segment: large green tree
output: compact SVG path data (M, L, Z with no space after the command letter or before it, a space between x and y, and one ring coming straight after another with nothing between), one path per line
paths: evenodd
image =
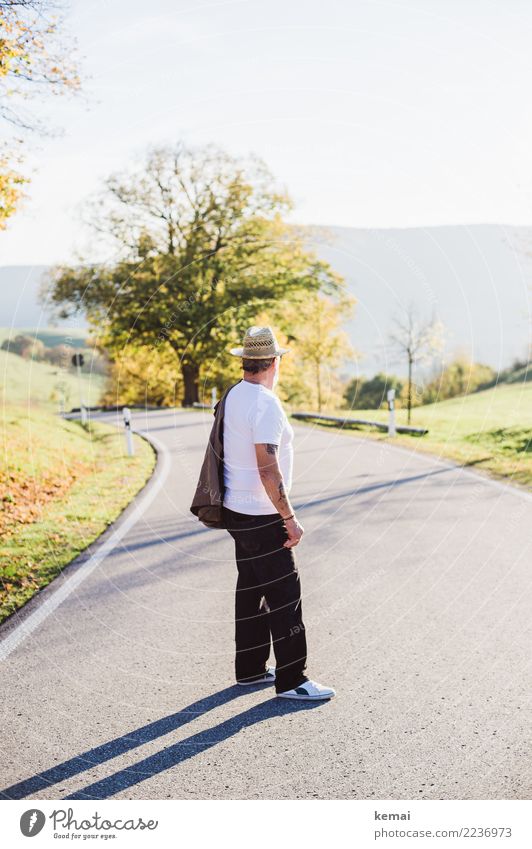
M102 239L112 238L116 261L55 268L49 295L64 318L76 310L84 311L111 353L131 343L156 348L165 341L175 352L182 375L185 406L198 400L199 372L223 354L231 343L236 345L259 311L272 306L282 322L282 305L302 291L323 291L332 295L343 287L343 280L306 248L304 234L283 221L292 204L285 192L278 190L267 167L255 157L242 161L213 146L192 149L180 144L152 149L138 166L109 178L100 194L90 203L89 220Z

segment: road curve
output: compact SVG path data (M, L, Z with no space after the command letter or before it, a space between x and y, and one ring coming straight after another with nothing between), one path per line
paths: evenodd
M311 677L337 688L337 699L308 706L276 699L271 688L247 689L233 686L235 563L229 534L203 528L188 511L213 415L175 410L136 414L135 426L161 443L171 467L163 482L151 481L158 491L100 559L83 575L83 568L136 509L134 503L102 539L0 629L0 640L12 640L0 667L5 734L1 744L0 799L88 799L245 798L530 799L532 790L530 694L532 499L516 489L494 483L426 455L332 431L296 426L295 478L292 498L307 533L295 553L301 575ZM29 633L16 632L76 574L81 576Z

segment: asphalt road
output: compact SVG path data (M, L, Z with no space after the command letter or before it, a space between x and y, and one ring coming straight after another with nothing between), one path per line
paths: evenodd
M136 417L136 424L164 445L154 479L112 529L0 630L2 709L0 797L6 799L223 798L531 799L532 788L530 672L531 626L532 498L421 454L335 432L296 426L295 484L291 494L307 533L295 552L301 576L311 676L338 689L336 700L308 705L276 699L272 688L247 689L233 686L235 568L232 541L227 532L204 529L188 511L212 418L211 414L164 411ZM94 557L110 539L123 536L103 560Z

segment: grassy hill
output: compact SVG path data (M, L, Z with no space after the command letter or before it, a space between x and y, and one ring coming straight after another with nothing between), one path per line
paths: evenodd
M136 454L132 458L126 454L123 435L112 426L96 423L83 426L78 422L65 420L37 405L20 407L14 404L3 404L0 420L0 443L3 460L0 473L0 622L24 604L28 599L51 581L77 554L88 546L120 513L149 478L155 463L155 455L148 443L135 435Z
M32 596L51 581L77 554L88 546L118 516L148 479L154 467L155 456L151 446L135 435L136 454L132 458L126 455L123 435L111 426L95 423L84 427L78 422L65 420L57 415L60 396L64 392L66 409L79 405L80 387L75 371L31 360L0 350L0 439L3 459L0 474L0 622L26 603ZM90 405L99 401L105 378L100 375L82 374L80 379L83 398ZM29 330L28 335L37 336L49 347L67 342L66 338L52 328L37 332ZM86 333L79 330L69 343L74 347L83 347ZM11 334L8 329L0 330L0 342Z
M29 403L43 405L51 409L58 409L61 387L65 394L65 405L67 409L79 406L80 394L78 379L75 372L44 362L26 360L15 354L0 350L0 400L15 403ZM90 406L98 403L105 380L104 375L81 374L81 383L83 398Z
M500 384L488 390L416 408L412 412L412 425L429 428L428 435L421 437L398 435L394 440L396 444L446 457L517 484L532 486L532 382ZM332 414L345 417L384 421L388 420L388 410L358 410L354 411L336 410ZM388 439L387 434L365 429L354 431L379 440ZM398 424L406 424L406 410L396 410L396 420Z

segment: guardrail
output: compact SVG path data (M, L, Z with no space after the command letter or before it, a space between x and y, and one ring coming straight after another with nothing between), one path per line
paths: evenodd
M291 413L291 418L302 420L317 420L340 425L343 427L351 427L355 428L360 425L374 427L382 431L389 432L389 425L386 423L367 420L363 419L345 418L312 413L301 412ZM396 432L401 433L409 433L417 435L424 435L428 433L428 429L414 427L402 425L395 425Z
M84 405L84 409L89 412L109 412L122 411L125 405L123 403L118 405L91 405L93 406ZM175 409L172 407L164 407L153 405L130 404L129 409L135 409L153 411L169 409ZM82 409L79 407L73 407L65 413L79 413Z

